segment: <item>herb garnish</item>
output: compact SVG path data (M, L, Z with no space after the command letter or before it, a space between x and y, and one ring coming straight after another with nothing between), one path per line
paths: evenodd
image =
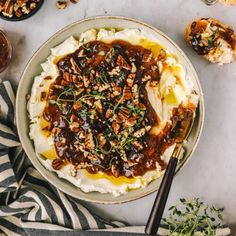
M170 215L168 219L163 219L164 223L168 225L170 232L170 236L190 236L194 235L209 236L215 236L216 230L222 228L222 220L223 220L222 216L223 208L216 208L213 206L209 206L205 204L197 198L193 200L187 200L182 198L179 205L176 205L169 208L169 211L171 211Z

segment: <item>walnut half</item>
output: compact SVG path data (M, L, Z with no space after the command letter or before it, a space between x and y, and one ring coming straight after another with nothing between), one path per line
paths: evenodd
M57 1L56 5L58 9L65 9L67 6L67 2L65 1Z

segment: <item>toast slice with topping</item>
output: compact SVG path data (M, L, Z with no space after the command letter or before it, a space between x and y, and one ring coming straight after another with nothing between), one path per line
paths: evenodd
M230 63L236 61L236 37L232 28L215 19L211 18L203 18L195 20L189 24L186 28L185 37L187 42L198 54L203 56L212 63L217 63L221 65L226 63Z

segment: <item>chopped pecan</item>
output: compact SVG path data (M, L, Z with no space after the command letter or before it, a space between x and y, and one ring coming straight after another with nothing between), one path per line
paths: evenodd
M103 112L103 108L102 105L101 100L98 100L94 102L94 105L99 113L102 113Z
M146 49L143 55L142 60L142 61L146 63L151 61L153 55L151 51L147 50Z
M131 69L131 73L136 73L137 69L136 64L135 66L134 62L131 63L132 68Z
M72 75L70 73L66 72L63 74L63 79L67 81L67 82L71 82L72 80Z
M120 117L116 115L115 116L114 120L118 123L122 123L122 119L118 118Z
M110 76L119 75L121 70L119 66L118 66L114 68L109 72L108 73Z
M112 123L112 127L116 135L119 133L120 125L114 121Z
M139 163L136 163L136 162L132 160L129 160L127 161L130 168L131 167L137 165Z
M57 135L61 132L61 128L55 127L52 129L52 133L55 135Z
M133 94L137 94L138 92L138 84L134 84L134 86L132 88L132 92Z
M87 163L85 162L81 162L80 164L76 166L76 168L77 170L82 169L89 168L87 167L92 167L92 164Z
M142 128L133 133L133 136L139 138L145 135L146 129L144 128Z
M89 76L83 76L83 81L85 89L86 88L89 86L90 82L89 78L87 77Z
M133 98L134 96L133 100L133 104L136 105L139 103L139 98L138 85L136 84L134 84L132 88Z
M84 139L85 138L85 134L84 130L80 130L78 133L79 140L80 139Z
M123 68L129 70L131 70L131 67L124 58L120 55L118 55L117 60L117 64Z
M120 151L120 155L122 160L126 162L128 161L127 158L126 153L123 149L121 150Z
M116 140L112 140L111 142L110 140L110 144L113 148L114 147L117 145L117 141Z
M121 94L122 90L122 88L114 83L113 81L112 83L112 87L113 91L112 94L112 98L113 98Z
M80 110L82 107L82 103L79 101L78 101L74 103L73 108L76 110Z
M65 138L61 138L60 141L56 142L56 146L59 147L63 147L66 143L66 139Z
M84 54L85 50L83 49L81 50L80 50L78 54L78 58L87 56Z
M84 92L84 88L79 88L76 92L76 96L77 96L83 92Z
M123 98L126 100L130 100L132 97L132 95L130 87L126 86L125 86L123 90Z
M94 155L90 153L88 153L87 157L88 159L93 161L97 160L97 157Z
M71 165L70 169L70 173L72 177L76 177L77 173L77 170L75 166Z
M79 131L80 123L78 122L72 122L69 127L71 128L69 129L73 132L78 132Z
M93 138L93 135L90 129L89 132L85 134L85 148L86 150L90 150L94 149L95 145Z
M113 111L110 109L109 109L106 111L105 118L107 118L107 119L113 116Z
M100 86L98 90L100 92L104 91L110 88L110 85L108 84L104 84Z
M120 175L120 173L119 166L115 164L116 165L112 165L111 169L112 173L115 177L119 177Z
M80 68L73 58L72 56L70 60L71 66L71 67L74 73L79 74L81 73L81 69Z
M151 130L152 127L149 125L147 126L145 126L145 128L147 132Z
M134 117L130 117L130 118L126 120L124 125L126 126L124 127L130 127L134 126L136 122L136 118Z
M100 146L102 147L106 144L106 140L103 134L101 133L99 133L98 136L98 141Z
M129 74L127 80L126 81L128 86L131 87L132 87L134 82L135 76L135 74Z
M73 122L79 122L79 117L74 114L72 114L70 118L70 121Z
M139 151L143 149L144 148L142 144L140 142L136 141L134 141L133 144L134 147Z

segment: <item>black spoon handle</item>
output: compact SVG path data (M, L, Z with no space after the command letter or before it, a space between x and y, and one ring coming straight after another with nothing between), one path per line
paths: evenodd
M157 232L160 225L160 224L165 207L169 193L172 183L174 177L177 164L178 160L177 158L171 157L167 167L163 178L159 189L153 206L148 220L146 225L145 232L146 234L151 235L156 235Z

